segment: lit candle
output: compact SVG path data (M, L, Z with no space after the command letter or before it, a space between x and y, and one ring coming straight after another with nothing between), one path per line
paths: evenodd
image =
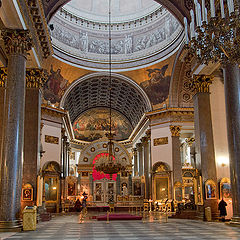
M185 39L187 45L189 41L188 36L188 26L187 19L188 18L184 17L184 21L185 31Z
M211 12L211 17L215 17L215 5L214 0L210 0Z
M205 15L205 0L202 0L202 14L203 22L206 21L207 15Z
M224 5L223 0L220 0L221 16L223 18L225 18L224 7Z

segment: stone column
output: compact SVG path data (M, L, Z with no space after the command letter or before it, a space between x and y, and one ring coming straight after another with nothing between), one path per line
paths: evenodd
M142 143L137 143L136 145L138 153L138 167L139 171L138 172L139 176L142 176L143 174L143 148Z
M63 138L63 151L62 155L63 153L62 165L63 163L62 168L63 174L63 178L66 178L67 174L67 154L68 156L67 149L67 138L65 135L61 138Z
M4 130L3 135L3 141L1 162L0 171L0 231L8 231L21 229L22 225L20 221L19 222L21 207L21 196L22 178L23 156L24 130L24 119L25 97L26 58L27 51L31 50L31 39L28 31L22 30L15 30L8 29L2 30L2 34L8 58L8 69L7 67L8 77L6 87L5 109L3 125Z
M130 171L128 174L128 194L131 195L132 195L132 174Z
M0 126L3 126L4 114L5 98L5 90L7 78L7 68L0 68ZM4 128L2 127L0 127L0 149L2 149L2 145L3 131ZM0 160L1 158L2 150L1 152L0 150Z
M228 140L229 152L231 185L232 191L233 213L232 223L236 223L240 224L240 100L239 96L240 92L240 70L237 63L236 65L226 64L224 70L224 81L225 91L226 113L227 120Z
M181 126L170 126L170 130L172 135L172 156L173 174L173 185L178 182L182 183L182 165L181 160L180 145L180 141L179 137L180 137Z
M150 189L149 168L149 160L150 162L149 155L149 138L147 137L143 137L142 139L143 143L144 155L144 168L145 184L145 198L148 199L149 199L150 195Z
M40 142L40 134L41 96L41 88L43 84L47 79L42 69L31 68L26 70L26 89L25 106L24 139L24 155L23 172L23 176L22 185L29 183L33 186L33 202L26 201L22 202L22 209L28 205L36 205L37 191L37 178L40 166L40 156L39 152L41 143Z
M67 166L66 172L67 176L69 176L70 166L70 155L71 149L70 144L71 143L67 142L67 159L66 168Z
M209 87L212 82L211 77L204 75L196 75L193 79L192 86L195 91L194 100L194 116L195 130L195 134L196 142L195 140L196 150L196 165L198 169L201 169L203 184L204 187L203 192L205 192L204 199L204 207L211 207L212 215L213 219L217 217L218 213L217 196L218 198L217 179L216 170L215 155L214 146L212 125ZM215 191L216 199L207 199L207 195L205 191L205 184L207 180L212 180L215 184L216 187Z
M121 195L121 187L120 178L120 174L117 174L116 185L116 195Z
M134 176L138 176L138 163L137 152L137 148L133 148L132 151L133 155L134 169Z

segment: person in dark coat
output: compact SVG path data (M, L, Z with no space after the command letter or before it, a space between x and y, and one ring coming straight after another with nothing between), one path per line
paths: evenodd
M220 217L222 217L221 221L222 219L223 223L225 221L225 217L227 214L226 208L227 204L223 199L222 197L222 199L219 203L218 205L218 209L220 212Z
M75 210L78 212L82 211L81 210L81 203L79 199L77 199L77 201L75 203Z

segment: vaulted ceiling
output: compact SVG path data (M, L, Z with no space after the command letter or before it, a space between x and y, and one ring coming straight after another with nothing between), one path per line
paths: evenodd
M83 113L87 110L92 108L103 107L110 107L110 86L109 77L105 75L100 76L92 75L91 74L86 78L75 82L69 89L66 93L61 103L63 107L69 111L70 118L72 123ZM123 78L120 74L116 74L112 77L111 98L111 104L112 108L116 110L126 117L130 122L133 128L137 125L140 120L145 112L151 111L151 105L149 100L143 90L135 84L126 78L127 77Z

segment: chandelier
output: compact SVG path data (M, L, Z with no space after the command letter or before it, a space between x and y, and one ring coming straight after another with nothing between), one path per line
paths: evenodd
M106 135L108 139L107 149L108 153L97 160L96 164L95 169L100 172L102 172L105 174L109 174L110 176L110 180L112 180L112 175L120 172L125 170L126 169L126 165L122 163L119 159L117 159L114 153L114 144L113 139L115 134L113 133L112 132L112 109L111 100L112 82L112 58L111 53L112 55L111 48L111 0L109 0L109 110L110 108L109 114L109 118L110 122L109 131Z
M191 19L190 28L190 35L191 37L189 42L188 35L188 26L186 17L184 19L185 31L187 48L196 56L199 62L203 64L207 64L210 62L219 62L222 64L240 64L240 26L239 9L239 5L236 0L235 5L233 0L227 0L227 5L228 6L224 5L224 0L220 0L215 10L215 4L214 0L210 0L210 6L211 14L208 14L207 9L205 6L205 0L202 0L202 4L200 5L197 0L194 0L195 10L195 15L193 10L194 9L190 10Z

